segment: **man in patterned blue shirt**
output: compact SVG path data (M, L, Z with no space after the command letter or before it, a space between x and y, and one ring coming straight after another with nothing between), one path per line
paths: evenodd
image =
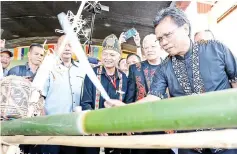
M138 102L144 102L162 99L167 87L171 97L176 97L189 95L222 90L232 88L237 88L237 61L236 59L228 48L220 42L213 40L197 42L196 44L193 44L190 38L191 26L189 21L183 11L173 7L168 7L168 8L161 10L156 17L154 23L156 36L161 46L170 55L158 68L154 76L150 91L147 97ZM201 153L236 154L237 150L235 149L228 150L224 149L179 149L179 154L197 154ZM105 103L107 107L124 105L123 103L117 100L111 100Z
M29 48L28 58L28 62L24 65L15 66L8 71L7 76L14 75L23 77L27 79L28 80L33 81L34 78L40 65L42 62L44 57L44 53L43 46L40 44L36 43L32 43ZM20 149L25 153L30 153L32 154L39 153L40 149L40 146L36 145L20 145Z
M29 49L28 58L28 62L24 65L22 65L16 66L10 69L7 75L12 75L21 76L26 78L30 80L31 81L33 81L34 78L41 63L42 63L44 56L44 52L42 44L34 43L30 45Z

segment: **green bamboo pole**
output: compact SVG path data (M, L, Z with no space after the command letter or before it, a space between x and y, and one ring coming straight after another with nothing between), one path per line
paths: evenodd
M56 136L69 135L76 135L81 134L77 126L77 122L80 116L80 113L70 113L72 114L67 114L47 116L43 116L30 118L18 119L9 121L5 121L1 123L1 134L2 136L11 135L34 135L32 134L39 135L52 135Z
M12 121L2 122L2 129L1 131L2 135L48 135L82 135L87 134L110 133L135 132L150 131L177 130L189 130L203 128L232 128L237 127L237 89L231 89L222 91L214 92L204 94L173 98L160 101L138 104L134 104L118 107L93 111L60 115L47 116L14 120Z
M189 130L203 128L230 128L237 127L237 89L231 89L229 90L207 93L205 94L188 96L184 97L178 97L155 102L145 103L143 104L129 105L118 108L113 108L104 110L100 110L86 114L85 119L85 131L88 133L99 133L110 132L114 133L119 132L146 131L180 130Z

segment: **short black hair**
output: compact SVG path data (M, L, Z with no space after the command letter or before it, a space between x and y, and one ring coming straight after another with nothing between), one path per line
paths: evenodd
M158 26L162 20L167 17L171 17L171 18L178 27L180 27L184 25L185 24L187 24L189 27L189 37L191 37L191 24L186 14L183 10L179 9L180 8L169 6L171 7L168 7L159 11L153 22L154 27L156 28L157 24Z
M32 43L29 48L29 51L31 51L33 47L38 47L43 49L43 46L41 44L37 43Z
M138 56L138 55L134 53L130 53L129 55L128 53L127 59L132 56L136 56L139 60L140 62L141 60L140 56Z
M120 66L120 62L124 59L126 58L121 58L118 63L119 68Z
M212 31L208 29L207 29L203 31L206 32L207 32L211 34L213 38L214 39L215 39L214 35ZM194 36L195 38L196 36L197 35L201 32L201 31L197 32L196 32Z

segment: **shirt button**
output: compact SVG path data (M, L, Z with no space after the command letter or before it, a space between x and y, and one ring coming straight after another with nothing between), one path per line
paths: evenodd
M74 101L73 103L75 103Z

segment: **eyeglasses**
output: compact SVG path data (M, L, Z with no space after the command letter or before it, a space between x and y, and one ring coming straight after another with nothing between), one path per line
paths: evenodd
M162 42L164 39L169 40L171 39L173 35L176 31L176 30L180 28L181 27L178 27L176 28L170 32L166 33L161 37L159 37L156 39L160 42Z

